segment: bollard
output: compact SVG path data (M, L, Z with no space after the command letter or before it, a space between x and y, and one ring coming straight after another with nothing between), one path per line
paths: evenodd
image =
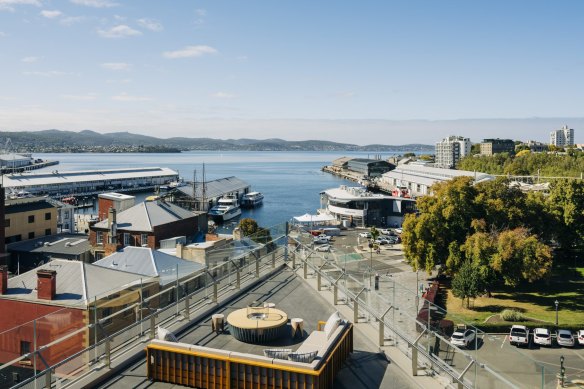
M374 286L375 290L379 290L379 287L380 277L378 273L375 276L374 282Z

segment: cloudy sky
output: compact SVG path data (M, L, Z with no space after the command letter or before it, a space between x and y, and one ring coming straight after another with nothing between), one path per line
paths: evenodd
M468 135L476 142L483 137L547 140L549 131L567 124L576 129L576 142L582 142L578 130L584 129L584 1L427 1L251 0L247 1L143 0L0 0L0 131L58 129L78 131L88 128L99 132L126 131L163 137L177 136L231 138L326 139L360 144L373 143L398 144L413 142L431 143L450 134Z

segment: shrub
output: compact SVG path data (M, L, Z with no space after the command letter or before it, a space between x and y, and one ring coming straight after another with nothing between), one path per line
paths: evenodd
M524 321L525 319L524 315L520 312L516 310L510 309L506 309L502 311L500 315L502 319L506 321L515 322Z

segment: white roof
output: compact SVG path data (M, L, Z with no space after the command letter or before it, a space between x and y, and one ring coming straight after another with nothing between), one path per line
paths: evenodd
M239 191L242 195L244 190L244 189L250 187L249 183L234 176L232 176L205 182L205 198L216 198L226 194ZM193 189L192 185L187 185L176 188L177 190L192 198L193 196ZM195 188L197 198L202 198L203 182L197 182Z
M323 214L312 215L307 213L301 216L298 216L293 218L296 222L303 223L314 223L325 222L334 221L335 217L331 215Z
M8 289L5 295L0 296L2 298L31 301L44 304L73 307L83 309L97 297L98 299L120 290L125 289L131 285L137 285L144 276L127 272L105 268L78 261L55 259L44 265L15 277L9 278L8 283ZM42 269L56 271L56 294L53 300L38 299L37 294L37 271Z
M20 187L25 187L77 183L108 180L141 178L152 177L171 177L178 176L177 172L169 168L153 167L147 168L130 168L99 170L71 171L64 172L55 170L54 172L29 172L4 175L3 180L3 186L7 188Z
M129 246L100 260L93 263L93 265L111 269L134 273L150 277L159 277L162 286L176 281L178 268L178 278L181 279L202 270L204 266L198 263L181 259L175 256L170 255L160 251L147 248Z
M128 195L119 193L112 192L110 193L103 193L98 195L99 198L101 198L118 201L119 200L126 200L135 199L135 196Z
M19 160L32 160L32 157L29 156L12 153L8 153L10 154L0 154L0 160L8 161Z
M350 187L342 185L338 188L328 189L323 192L330 198L349 201L354 200L374 200L391 199L394 197L387 195L379 194L367 191L364 187Z
M440 168L416 164L407 164L403 165L399 165L393 170L383 174L383 177L400 178L403 176L404 180L414 182L418 182L418 179L414 179L414 177L424 178L430 180L432 182L449 180L456 177L465 176L473 177L477 183L483 181L492 180L494 177L486 173L460 170Z

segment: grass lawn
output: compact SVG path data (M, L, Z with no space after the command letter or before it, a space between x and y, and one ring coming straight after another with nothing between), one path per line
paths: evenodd
M446 298L447 318L457 323L481 324L491 316L499 314L505 309L514 309L519 311L527 318L542 321L542 325L554 325L556 316L555 309L555 300L559 301L559 325L581 326L584 330L584 268L571 268L567 269L556 269L549 281L539 281L534 283L522 285L516 288L504 287L492 292L492 298L482 297L471 300L471 309L464 308L459 298L454 297L449 289Z

